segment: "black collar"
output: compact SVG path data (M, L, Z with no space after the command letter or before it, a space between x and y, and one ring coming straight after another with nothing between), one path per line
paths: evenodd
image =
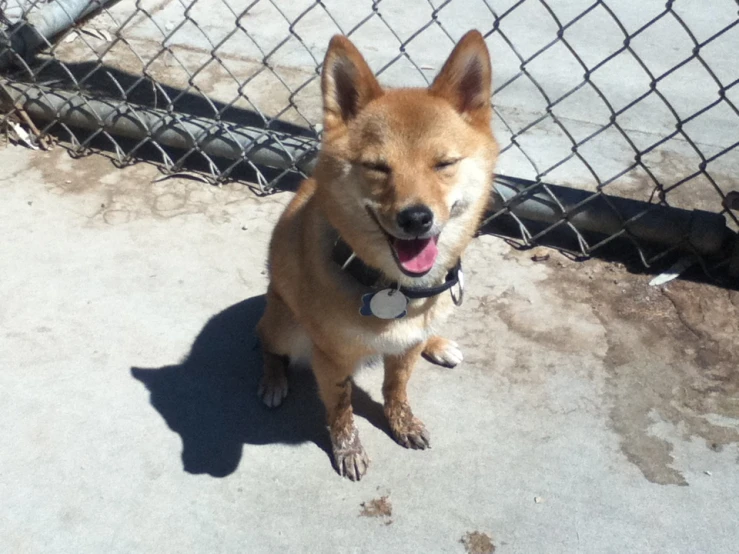
M459 283L459 273L461 269L461 258L457 263L447 274L444 282L438 286L428 287L410 287L402 286L398 287L398 283L389 282L381 272L369 266L356 256L352 249L339 237L334 246L332 252L332 260L362 285L371 288L392 288L397 289L409 299L429 298L443 293Z

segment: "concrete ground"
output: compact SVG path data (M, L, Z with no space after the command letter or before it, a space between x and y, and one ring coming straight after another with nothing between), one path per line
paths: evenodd
M193 180L173 179L156 182L157 169L144 164L120 170L100 155L73 161L60 147L44 154L11 146L0 148L0 426L4 435L0 456L0 551L9 553L254 552L487 552L512 553L733 553L739 536L739 372L739 293L684 281L649 288L648 278L599 261L575 263L556 253L538 262L491 236L475 240L465 260L469 284L465 303L447 326L447 334L462 344L467 360L452 371L422 362L410 384L414 409L432 431L432 451L406 451L392 441L380 414L380 371L370 368L357 376L358 427L373 464L360 484L341 479L331 468L321 410L309 372L293 374L287 403L275 412L261 407L255 393L260 361L253 330L263 304L265 249L271 229L289 194L258 199L241 184L215 188Z

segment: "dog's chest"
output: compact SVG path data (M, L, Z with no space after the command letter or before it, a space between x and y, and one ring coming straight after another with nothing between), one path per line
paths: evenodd
M409 320L407 321L399 321L379 331L367 329L365 328L359 335L360 340L376 355L398 355L403 353L425 341L431 336L432 332L428 326L423 325L420 321Z
M422 306L421 311L410 310L413 316L397 320L387 327L378 332L370 333L368 337L367 345L381 355L387 354L392 355L402 354L418 344L427 340L436 333L439 325L448 318L454 308L449 295L442 295L430 305Z
M377 355L399 355L425 341L435 333L434 324L446 318L451 310L444 302L439 302L428 311L393 321L387 325L379 326L362 324L360 328L351 329L350 333L357 338L370 350Z

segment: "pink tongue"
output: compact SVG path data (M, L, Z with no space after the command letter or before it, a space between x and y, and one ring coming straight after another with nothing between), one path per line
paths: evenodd
M434 265L438 252L437 244L438 237L431 238L406 240L398 239L393 240L398 259L402 267L408 272L422 274L430 270Z

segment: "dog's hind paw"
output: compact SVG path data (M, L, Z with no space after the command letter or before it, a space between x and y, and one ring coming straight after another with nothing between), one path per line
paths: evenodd
M369 466L370 461L355 431L350 440L340 441L342 444L334 444L333 449L334 462L337 470L340 475L354 481L359 481L365 474Z
M424 358L433 363L444 367L451 368L456 366L463 361L463 354L458 344L454 341L449 340L439 336L432 336L427 342L422 354Z
M286 376L282 373L281 375L263 376L258 388L258 395L266 406L270 408L275 408L279 406L287 396L288 390L288 385Z

